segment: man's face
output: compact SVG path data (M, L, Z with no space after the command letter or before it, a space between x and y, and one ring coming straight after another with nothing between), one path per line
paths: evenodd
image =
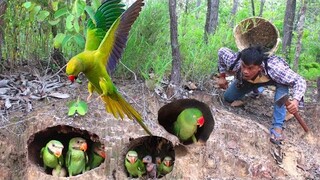
M241 62L241 70L243 77L244 80L253 80L253 78L255 78L262 69L260 65L246 65L245 63Z

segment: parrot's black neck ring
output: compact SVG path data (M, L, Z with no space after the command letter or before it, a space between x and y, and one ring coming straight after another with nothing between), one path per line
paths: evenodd
M54 155L54 153L49 147L47 148L49 153L52 155Z

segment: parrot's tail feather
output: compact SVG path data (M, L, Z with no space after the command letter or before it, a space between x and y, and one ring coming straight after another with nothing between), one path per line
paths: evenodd
M122 120L124 117L125 114L129 119L136 120L143 129L150 135L152 135L152 134L145 124L144 124L141 116L125 99L119 94L118 93L116 99L114 99L109 96L104 95L100 97L105 103L105 107L107 112L110 113L116 118L120 117Z
M118 103L116 104L115 104L118 112L121 119L123 119L126 113L125 114L122 110L121 112L121 107Z

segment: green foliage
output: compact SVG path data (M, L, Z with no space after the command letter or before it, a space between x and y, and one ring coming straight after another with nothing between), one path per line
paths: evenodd
M90 16L94 10L89 6L87 6L85 0L75 0L71 6L67 6L63 3L60 8L55 8L53 18L50 22L51 25L56 25L57 23L65 21L64 29L54 37L54 48L62 48L64 53L67 57L70 57L84 49L85 41L86 20L86 16L85 12L87 12ZM96 3L96 1L93 2Z
M308 79L312 80L316 80L319 76L320 78L320 64L316 62L311 62L313 63L307 63L302 65L301 72L302 75Z
M53 48L61 48L66 59L83 50L85 39L86 21L101 4L100 0L92 0L90 5L86 5L84 0L74 0L70 1L52 0L48 1L34 0L25 1L19 0L8 1L8 7L4 19L6 23L4 31L5 37L2 51L4 58L14 63L26 60L47 60ZM182 58L182 76L184 81L192 80L200 83L213 73L217 72L217 52L219 48L224 47L237 51L233 35L233 26L242 20L252 16L252 11L250 1L241 1L236 14L232 18L231 11L234 1L220 0L219 15L219 23L214 35L209 36L208 44L205 44L203 38L207 7L206 1L201 1L201 5L197 8L196 1L189 1L188 13L184 12L185 8L184 3L177 3L178 18L179 46ZM132 70L140 77L147 80L152 80L158 83L169 76L171 70L172 56L171 52L168 1L164 0L146 0L145 5L139 17L131 29L127 45L121 61L124 65L118 64L115 76L124 78L131 77L131 72L125 66ZM320 15L317 9L320 5L319 1L310 1L308 5L306 22L302 42L302 49L299 61L299 73L309 79L313 79L319 75L317 68L306 68L310 64L320 61L319 31L320 33L319 23ZM262 17L268 19L279 29L280 37L283 37L283 23L286 0L266 1ZM288 62L294 58L295 52L296 35L294 35ZM256 14L259 15L260 5L260 0L254 0L256 7ZM56 36L52 34L52 27L58 28ZM277 55L282 56L280 43ZM297 13L301 2L297 2ZM234 25L229 24L234 19Z
M170 71L171 63L171 53L170 44L169 21L169 15L167 12L167 4L159 1L147 1L145 6L139 17L134 24L130 32L129 37L128 43L122 58L122 62L128 67L132 70L140 73L139 75L146 79L154 78L154 80L158 82L162 80ZM123 66L119 65L116 72L115 76L125 77L130 75L130 72ZM149 74L154 74L155 76L150 77Z
M88 106L86 102L81 100L80 101L79 97L77 101L72 101L68 103L69 110L68 112L68 116L72 116L76 114L76 113L82 116L84 116L86 114L88 110Z

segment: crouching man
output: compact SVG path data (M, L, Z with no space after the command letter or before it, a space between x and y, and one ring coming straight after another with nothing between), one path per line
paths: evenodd
M246 94L261 87L272 85L276 87L274 98L275 102L284 95L289 93L289 88L292 88L292 97L291 104L285 108L285 105L279 106L274 103L273 120L270 130L270 140L272 143L279 144L284 140L283 127L287 109L289 113L293 114L298 111L299 105L303 105L303 97L306 90L306 81L291 69L285 60L280 57L273 55L268 57L259 47L250 47L236 53L227 48L221 48L218 52L218 58L219 77L218 84L220 88L226 89L224 96L225 101L232 103L233 101L242 99ZM229 87L225 75L229 73L235 74L235 79Z

